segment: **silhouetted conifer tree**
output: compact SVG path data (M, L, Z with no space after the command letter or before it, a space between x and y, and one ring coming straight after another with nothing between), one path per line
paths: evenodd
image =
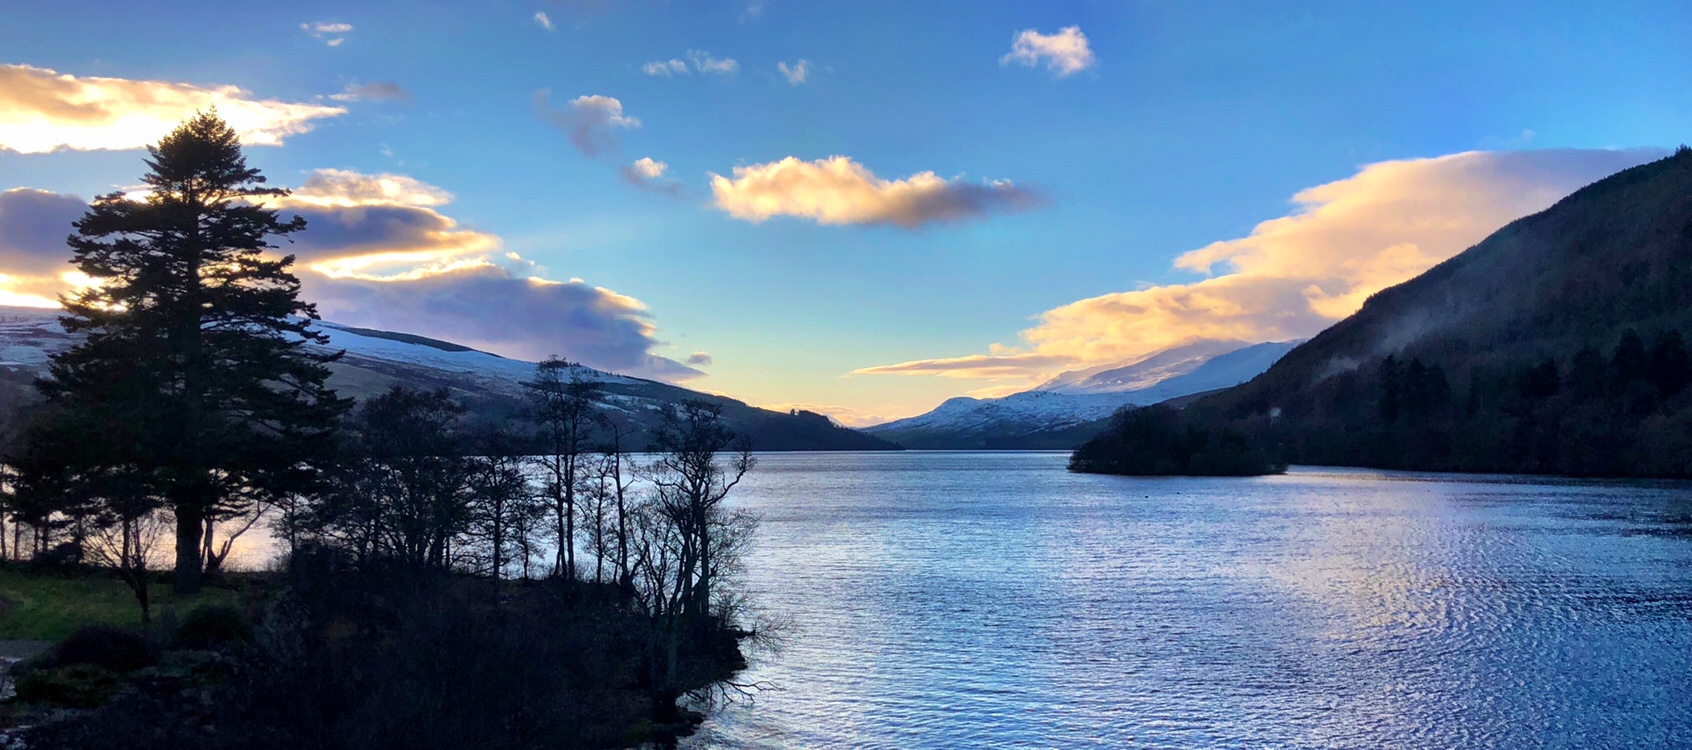
M149 491L159 495L176 517L176 588L184 594L199 590L202 574L202 537L208 521L261 494L287 491L310 477L301 468L322 457L346 404L325 386L326 364L337 356L309 351L305 345L328 340L311 327L316 309L298 299L299 281L289 270L294 258L267 256L271 240L304 229L304 220L281 221L261 200L287 194L284 190L263 187L265 177L246 164L235 131L212 112L195 115L149 150L146 197L134 201L117 192L98 198L69 241L77 268L97 283L64 300L66 330L87 336L79 345L56 356L41 390L69 410L80 410L98 420L122 422L134 443L114 447L107 459L140 467Z

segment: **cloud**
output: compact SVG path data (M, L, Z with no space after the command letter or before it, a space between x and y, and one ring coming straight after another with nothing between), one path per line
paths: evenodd
M74 231L72 225L89 207L80 198L39 190L19 188L0 192L0 304L45 307L57 307L56 295L68 287L67 276L75 273L69 263L73 253L65 241Z
M736 218L757 223L777 215L810 218L821 224L890 224L912 229L930 223L983 217L991 213L1024 210L1040 203L1039 195L1005 181L974 183L944 179L927 170L899 180L883 180L846 156L836 156L809 162L790 157L774 162L734 168L732 179L712 173L711 183L717 207Z
M365 174L348 170L319 169L312 172L301 186L284 200L285 204L306 204L320 206L402 205L411 206L437 206L449 203L454 199L450 193L407 176L390 174Z
M648 76L668 78L677 75L689 75L693 72L709 75L732 75L738 73L740 66L738 62L731 58L718 59L706 51L694 50L687 50L687 61L677 58L647 62L641 66L642 72Z
M537 11L532 18L534 22L550 33L555 27L549 16L543 11Z
M394 82L373 82L366 84L349 84L347 88L340 93L329 95L330 99L338 101L358 101L362 100L412 102L412 96L409 91Z
M853 371L853 375L906 375L929 376L958 379L999 379L1025 376L1030 370L1044 371L1069 364L1072 360L1066 356L1031 353L1007 353L990 355L971 355L959 357L930 359L863 368Z
M516 275L492 265L465 266L398 282L307 279L307 291L326 319L351 325L415 332L531 361L555 354L600 369L673 381L699 377L703 373L687 365L651 353L660 344L649 312L640 300L574 279L562 282Z
M1200 339L1235 339L1259 342L1309 337L1358 309L1369 295L1415 276L1471 246L1514 219L1543 210L1567 194L1602 177L1660 156L1658 150L1546 150L1513 152L1469 152L1435 158L1389 161L1367 165L1353 176L1298 192L1290 215L1259 223L1248 236L1217 242L1178 256L1175 267L1209 276L1189 283L1165 284L1084 299L1044 312L1015 346L993 345L988 355L917 361L859 369L859 374L913 374L977 378L1022 378L1031 383L1063 370L1115 363Z
M1069 26L1052 35L1044 35L1033 29L1022 30L1014 37L1012 50L1001 58L1001 64L1020 63L1028 67L1036 67L1043 61L1056 78L1067 77L1096 64L1096 59L1085 36L1077 26Z
M709 366L714 362L713 358L708 352L702 351L696 351L687 357L686 363L690 365L701 366Z
M642 70L647 76L662 77L670 77L674 75L684 75L689 74L687 63L679 59L672 58L666 61L652 61L643 65Z
M697 50L688 50L688 56L693 64L695 70L703 74L730 75L739 72L739 63L732 58L719 59L712 56L709 52Z
M743 23L761 18L764 14L767 8L766 0L751 0L744 8L740 16L740 22Z
M801 59L791 66L784 62L777 62L777 69L790 85L801 85L807 82L811 64L805 59Z
M620 172L625 181L638 187L664 192L674 193L680 189L680 183L675 180L663 177L669 167L665 162L657 161L648 157L643 157L621 168Z
M247 145L280 145L285 138L310 131L314 120L345 114L344 107L254 99L249 92L234 86L204 87L183 83L62 75L52 70L24 65L0 65L0 149L33 154L60 150L138 149L157 141L197 111L215 107Z
M323 40L327 46L334 47L341 45L346 39L346 35L355 30L351 24L335 22L320 22L300 23L300 28L313 38Z
M502 249L499 236L465 227L436 209L452 200L448 192L406 176L362 174L343 170L317 170L290 196L266 201L285 216L301 214L308 225L280 250L295 255L305 299L317 303L324 318L345 324L401 331L436 337L514 357L536 359L555 353L600 369L673 381L702 376L701 370L654 353L663 345L649 310L638 299L576 279L558 281L545 278L534 264ZM0 304L55 305L54 295L74 285L65 238L88 205L76 197L20 188L0 193Z
M569 135L573 144L586 155L596 156L603 151L615 149L619 146L616 130L640 128L639 118L623 115L623 104L616 98L599 95L586 95L575 98L563 109L550 106L548 89L539 89L534 96L534 105L538 115L548 123Z

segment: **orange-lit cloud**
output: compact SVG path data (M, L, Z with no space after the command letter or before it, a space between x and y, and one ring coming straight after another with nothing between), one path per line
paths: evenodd
M790 156L775 162L733 168L733 179L712 173L711 182L716 207L734 217L757 223L779 215L811 219L821 224L890 224L912 229L930 223L982 217L991 213L1024 210L1040 203L1039 195L1005 181L974 183L940 177L928 170L897 180L881 179L847 156L837 156L805 162Z
M1029 386L1061 370L1115 363L1200 339L1274 341L1309 337L1358 309L1369 295L1412 277L1467 248L1514 219L1539 211L1583 185L1661 155L1655 150L1548 150L1517 152L1469 152L1435 158L1381 162L1365 166L1353 177L1303 190L1293 197L1295 208L1289 215L1260 223L1248 236L1219 242L1180 255L1174 266L1210 276L1195 281L1099 295L1044 312L1034 327L1021 332L1018 346L994 345L988 354L862 368L855 373L922 375L959 378L1012 379Z
M437 210L453 198L447 191L402 175L366 174L342 170L318 170L289 196L265 201L285 217L296 213L307 220L306 230L291 235L281 251L296 255L304 298L315 303L326 318L345 324L417 333L529 360L556 353L599 369L676 381L702 376L701 370L654 352L665 345L647 307L638 299L576 279L557 281L545 278L538 267L513 253L502 251L499 236L465 227ZM56 307L55 294L80 284L67 262L72 255L64 240L88 204L77 198L39 190L19 189L0 192L0 304Z
M1043 62L1054 77L1063 78L1093 66L1097 62L1086 37L1077 26L1068 26L1053 34L1045 35L1032 28L1021 31L1014 37L1012 51L1001 57L1001 64L1019 63L1028 67L1036 67Z
M195 112L213 107L238 132L243 143L250 145L280 145L285 138L309 131L316 120L346 113L341 107L256 99L251 93L234 86L205 87L182 83L98 77L79 77L25 65L0 65L0 149L24 153L44 153L60 150L138 149L157 141Z

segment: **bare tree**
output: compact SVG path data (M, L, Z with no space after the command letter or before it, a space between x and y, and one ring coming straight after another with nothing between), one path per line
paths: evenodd
M547 496L551 499L558 543L553 573L572 581L579 579L575 548L577 508L576 495L582 471L582 458L588 453L596 408L593 396L599 385L583 378L580 367L554 355L538 364L534 380L525 384L530 396L543 452L537 459L546 476L544 484Z
M678 406L668 405L653 441L656 457L650 467L658 509L678 529L681 545L678 562L686 612L704 617L711 616L713 576L725 566L718 553L726 553L725 515L717 511L721 503L755 464L748 439L731 429L722 416L720 404L691 399Z
M533 515L534 495L524 472L523 459L518 456L517 441L508 430L496 429L484 433L478 441L482 455L475 460L470 480L470 486L473 502L470 533L485 552L487 561L486 574L497 581L504 576L514 557L527 545L519 540L518 528L523 526L522 517Z
M84 474L83 490L99 495L104 501L85 543L85 550L98 562L116 571L135 596L144 623L150 622L151 606L149 586L151 574L150 564L161 540L167 538L174 526L174 519L158 511L163 499L150 494L139 470L129 466Z

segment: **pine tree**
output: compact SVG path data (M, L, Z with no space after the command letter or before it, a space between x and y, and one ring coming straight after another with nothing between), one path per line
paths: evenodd
M309 351L307 344L327 344L327 338L312 328L316 308L298 299L300 283L290 270L294 256L273 257L271 240L304 229L302 218L283 221L261 204L263 198L286 196L285 190L264 187L265 177L246 163L235 132L213 112L197 114L149 149L146 198L134 201L117 192L98 198L69 239L77 268L97 283L63 300L65 330L86 335L82 343L54 357L49 376L38 385L51 399L105 423L123 425L124 444L106 447L103 460L140 467L148 487L176 517L176 588L181 594L198 591L203 571L202 538L208 524L261 497L299 490L329 453L338 422L348 403L326 387L327 364L340 355Z

